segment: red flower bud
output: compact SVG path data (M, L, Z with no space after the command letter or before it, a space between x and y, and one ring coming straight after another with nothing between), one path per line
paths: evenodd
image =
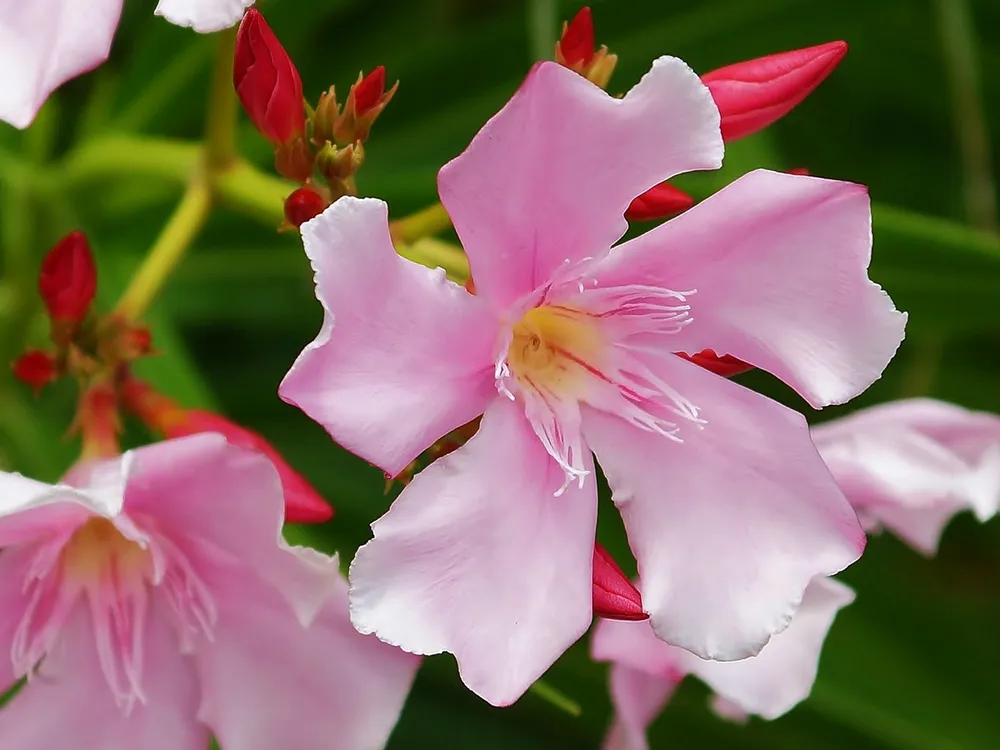
M650 221L669 217L681 212L694 205L694 199L690 196L667 182L662 182L634 199L626 211L625 216L628 221Z
M305 121L301 78L294 64L258 10L251 8L245 15L238 30L235 49L233 80L235 89L247 113L259 132L274 143L284 143L304 133Z
M355 116L362 117L374 108L379 102L384 93L385 85L385 67L380 65L361 80L354 90Z
M705 74L701 79L709 88L722 116L722 135L725 140L734 140L751 134L773 123L794 108L826 78L839 63L848 50L847 42L835 41L826 44L767 56L727 66Z
M289 224L296 228L318 215L328 206L324 198L310 188L304 187L296 190L287 197L284 204L284 215Z
M291 467L277 450L260 435L230 421L222 416L201 410L183 410L183 417L163 431L167 437L172 438L207 432L215 432L224 435L231 444L255 450L261 453L271 460L277 470L284 492L286 521L300 523L318 523L332 518L333 510L312 487L305 478Z
M85 317L96 293L96 269L93 257L86 238L82 232L76 231L66 236L50 251L42 262L39 278L39 290L51 319L78 323Z
M573 67L577 65L586 68L591 62L595 53L595 36L591 9L585 5L564 28L562 35L557 45L557 55L566 67Z
M16 360L13 365L13 372L14 376L32 388L37 395L45 385L55 380L57 376L57 365L55 359L48 353L38 350L29 350Z
M626 620L644 620L649 617L643 610L641 595L607 551L599 544L595 544L593 563L593 615L609 619Z
M398 87L398 81L389 91L385 91L385 70L383 66L379 66L367 75L360 74L356 82L352 85L342 111L336 117L330 134L335 142L345 145L366 141L369 136L372 125L392 98ZM336 108L336 101L331 98L332 106Z
M719 356L711 348L692 355L677 351L677 355L714 373L723 377L731 377L754 369L752 365L746 363L730 355Z

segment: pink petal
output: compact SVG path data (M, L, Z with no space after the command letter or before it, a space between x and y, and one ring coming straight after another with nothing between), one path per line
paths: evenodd
M499 327L484 301L446 280L441 269L432 271L397 256L388 233L387 206L379 200L347 198L342 199L301 227L305 248L316 274L316 293L325 310L324 324L317 338L303 350L280 386L279 395L324 426L336 441L394 476L437 439L479 415L494 395L493 352Z
M244 10L254 4L254 0L160 0L154 12L174 24L191 28L200 33L209 33L222 30L234 25L242 18Z
M35 541L76 527L94 515L110 518L117 516L121 511L123 500L123 489L128 467L118 459L103 463L98 467L87 467L85 481L89 482L93 474L94 485L89 487L75 481L72 476L80 471L76 469L71 471L66 484L51 485L33 480L14 473L0 472L0 548Z
M651 71L622 99L616 99L582 77L550 61L538 64L508 104L484 126L465 152L444 167L439 174L439 193L469 256L477 290L502 308L549 280L561 264L605 253L628 229L623 215L633 199L656 184L684 171L719 168L723 151L717 109L707 89L681 60L665 57L655 60Z
M618 417L585 408L583 433L605 471L638 563L643 605L659 638L710 659L735 660L756 654L772 635L787 627L811 578L837 572L858 558L866 541L856 517L812 445L804 418L798 413L670 354L648 360L655 374L698 407L705 425L682 424L677 443L630 425Z
M944 527L954 514L970 508L981 521L993 516L1000 504L1000 417L929 399L909 399L871 408L812 428L813 440L851 503L868 519L886 527L926 554L934 554Z
M791 385L814 407L844 402L866 389L879 376L902 340L906 316L896 311L889 297L866 276L871 252L870 209L865 188L853 184L759 170L749 174L674 219L617 248L606 261L587 271L603 286L646 284L684 291L697 290L689 298L693 322L673 337L674 349L694 355L708 348L766 370Z
M15 672L13 665L12 651L15 634L21 623L28 605L28 598L24 589L33 555L31 549L26 547L6 548L0 555L0 694L7 690L20 675Z
M165 441L132 451L128 455L132 463L132 474L126 492L126 511L129 516L150 519L155 527L174 540L192 540L210 546L284 593L303 622L309 622L339 582L340 575L335 560L312 550L290 549L282 537L283 503L281 481L273 465L257 451L230 445L222 435L203 433L194 436Z
M815 681L821 648L838 610L854 601L854 592L839 582L825 578L818 578L809 584L799 608L787 629L773 637L757 656L735 662L711 662L691 657L686 664L688 671L701 679L730 704L734 704L747 714L755 714L767 719L774 719L786 713L809 696Z
M221 746L227 750L273 750L277 748L323 748L327 750L382 749L398 717L419 664L419 658L383 644L374 637L359 635L349 623L346 582L342 579L310 628L303 629L277 591L243 577L230 577L229 582L214 581L216 590L227 592L218 597L218 616L214 642L203 644L196 655L203 691L200 717L211 726Z
M479 432L463 447L430 465L405 489L386 515L371 525L375 537L359 550L351 567L351 615L356 628L413 653L432 654L448 651L455 654L464 683L494 706L512 704L588 627L591 620L591 572L596 516L596 488L590 480L582 490L572 483L559 498L553 495L564 483L564 472L544 450L518 405L497 398L486 412Z
M4 72L0 86L0 118L20 128L26 128L50 94L64 82L94 68L106 59L122 8L122 0L95 0L88 2L73 0L0 0L0 69Z
M127 716L116 705L100 667L95 646L95 636L89 613L81 603L63 630L58 646L41 664L39 671L0 713L0 747L22 750L48 750L66 747L114 750L204 750L209 740L208 728L196 721L199 690L192 663L178 653L178 643L162 606L148 619L144 653L146 705L136 704Z
M664 709L678 683L672 679L651 675L647 672L616 664L610 671L611 698L615 711L615 719L602 746L602 750L648 750L649 746L646 737L646 729ZM637 623L649 630L648 623Z

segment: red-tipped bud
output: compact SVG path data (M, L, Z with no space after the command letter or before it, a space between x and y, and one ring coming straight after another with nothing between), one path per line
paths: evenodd
M335 120L332 133L334 141L345 145L357 142L364 142L368 137L373 124L394 95L398 87L398 82L386 93L385 88L385 70L383 66L379 66L367 75L361 74L350 90L342 111Z
M636 621L648 619L648 615L644 612L640 593L607 551L599 544L595 544L593 563L593 611L595 616L611 619Z
M683 211L694 205L694 199L690 196L667 182L662 182L634 199L626 211L625 216L628 221L649 221L667 218Z
M679 356L712 372L723 377L731 377L752 370L753 366L728 354L720 356L709 348L691 356L682 352L676 352Z
M96 293L96 265L84 233L76 231L63 238L47 255L41 265L39 280L39 291L51 318L56 321L79 323L86 315Z
M326 200L311 188L303 187L294 191L286 198L284 206L284 214L287 221L290 225L296 228L318 215L328 206Z
M556 57L559 62L567 67L579 66L585 68L592 62L595 52L595 36L591 9L585 5L569 23L564 26L562 35L556 47Z
M606 45L596 49L594 27L590 7L583 7L568 24L564 23L561 37L555 46L555 60L560 64L582 75L592 82L602 88L606 87L617 63L617 56L608 53Z
M258 10L251 8L244 16L237 34L234 61L233 84L244 108L259 132L275 144L288 142L304 133L305 121L301 78L293 62Z
M363 77L361 81L354 89L354 98L355 112L358 117L362 117L372 110L379 102L385 91L385 67L380 65L367 75Z
M32 388L37 395L44 386L56 379L58 372L56 360L48 353L38 350L29 350L16 360L13 365L13 372L14 376Z
M721 113L721 125L723 138L730 141L749 135L773 123L794 108L830 74L848 51L847 42L835 41L821 45L767 56L727 66L705 74L701 79L708 87Z
M804 167L799 167L788 170L788 174L803 176L810 176L810 170Z

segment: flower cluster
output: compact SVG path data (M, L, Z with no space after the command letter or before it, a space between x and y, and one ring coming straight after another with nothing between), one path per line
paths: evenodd
M42 750L72 742L85 748L206 748L213 737L224 750L385 747L423 655L453 653L464 685L495 707L515 703L593 624L592 657L609 663L613 718L606 750L645 750L648 727L688 674L708 684L721 717L776 719L810 695L826 633L856 593L834 577L861 557L870 532L886 530L931 556L950 517L966 509L985 521L1000 509L1000 417L922 398L880 405L810 427L803 415L733 379L755 368L783 382L815 409L848 402L880 378L903 339L907 317L867 274L872 252L871 207L865 186L758 168L699 202L673 185L675 176L721 167L726 142L753 134L790 112L839 64L848 46L838 41L730 65L700 76L678 58L663 56L621 97L606 92L618 58L596 40L589 7L565 24L551 60L537 63L510 99L438 174L439 205L393 223L386 202L359 194L356 181L375 122L394 95L382 66L359 76L341 100L332 86L311 106L293 60L258 10L245 1L161 0L156 13L203 33L233 27L232 92L276 157L286 229L300 231L323 315L322 329L288 368L277 394L321 425L338 444L382 470L401 489L342 575L338 557L285 543L283 524L327 522L334 511L266 438L200 404L184 404L141 373L142 360L160 353L141 315L164 279L163 249L185 234L181 209L112 311L99 307L97 262L80 230L61 239L41 261L38 284L50 342L22 353L12 372L37 394L62 377L79 386L72 431L81 437L80 457L54 485L0 471L0 688L17 688L0 713L0 746ZM26 53L5 69L0 117L26 127L52 89L106 57L122 2L101 0L88 12L86 40L63 37L82 23L79 9L44 0L22 10L0 9L0 20L24 35ZM597 538L598 474L605 476L632 553L617 560ZM215 164L208 151L188 198L206 214L231 162ZM125 424L135 419L149 443L122 450ZM420 247L420 240L449 225L461 243Z

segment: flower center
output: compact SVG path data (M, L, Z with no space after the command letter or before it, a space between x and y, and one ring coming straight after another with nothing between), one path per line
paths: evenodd
M112 574L120 582L142 585L152 575L152 562L149 551L123 535L110 520L98 517L86 521L75 533L63 550L64 569L67 580L82 586L94 585Z
M573 396L579 398L588 370L587 361L597 358L604 343L599 330L595 327L587 314L563 306L548 305L529 309L519 322L513 326L506 361L511 376L523 385L543 389L563 397Z
M703 425L698 408L659 377L654 340L676 334L692 321L688 297L696 292L681 292L642 286L597 288L581 282L542 290L538 304L527 310L509 330L496 360L495 377L498 391L512 400L520 400L537 437L565 473L565 483L555 494L560 495L573 480L582 485L590 465L589 451L582 441L581 404L619 417L635 427L680 443L680 421ZM674 356L666 340L661 347L668 357Z
M189 648L200 634L210 639L216 616L213 599L183 550L168 539L136 527L131 519L121 515L113 520L94 516L71 532L48 540L33 548L17 549L11 552L28 555L24 589L28 601L11 646L11 660L16 674L32 676L46 655L53 652L63 628L81 605L89 610L99 663L117 705L127 715L137 702L144 703L143 679L144 645L153 589L160 591L161 599L173 614L182 649Z

